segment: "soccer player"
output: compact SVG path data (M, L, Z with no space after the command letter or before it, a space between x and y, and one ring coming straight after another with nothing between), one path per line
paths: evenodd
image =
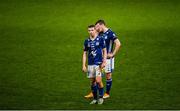
M88 25L88 32L90 37L89 38L85 40L84 45L84 50L82 60L82 68L83 72L88 72L87 75L88 79L89 77L91 81L91 88L93 95L94 98L90 104L94 104L98 103L99 104L103 104L103 96L104 92L102 80L102 76L101 69L105 67L107 55L105 41L102 37L98 35L97 30L96 32L95 27L94 25L90 25L89 27ZM86 66L86 65L87 55L88 57L88 70ZM97 91L99 91L99 100L97 97Z
M105 69L106 77L106 91L103 97L104 98L109 98L110 96L110 91L112 84L112 72L114 69L114 57L118 51L121 45L120 41L119 40L115 34L111 29L107 28L107 27L104 20L99 20L95 23L95 27L96 29L99 33L99 35L100 35L105 39L107 52L107 57ZM92 92L90 93L84 97L88 98L92 98L93 97ZM115 46L113 49L114 44Z

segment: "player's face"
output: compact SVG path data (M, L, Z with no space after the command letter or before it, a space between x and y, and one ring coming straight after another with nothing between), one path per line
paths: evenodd
M89 28L88 29L88 33L92 36L94 36L96 32L95 28L93 27Z
M95 30L96 28L97 32L102 32L102 27L99 23L95 25Z

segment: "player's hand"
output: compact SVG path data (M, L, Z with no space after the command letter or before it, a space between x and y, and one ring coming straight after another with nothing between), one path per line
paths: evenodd
M87 70L86 66L83 66L82 69L83 72L87 72Z
M102 61L104 62L101 64L101 69L103 69L105 67L106 63L106 61Z
M107 58L113 58L114 57L113 53L108 53L107 56Z

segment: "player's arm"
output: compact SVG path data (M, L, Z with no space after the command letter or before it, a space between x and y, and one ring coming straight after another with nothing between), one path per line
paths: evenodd
M121 44L119 40L120 39L115 39L114 41L115 45L112 55L113 56L117 55L116 54L119 50L121 46Z
M87 51L83 51L82 64L82 70L83 72L87 72L86 63L87 55Z
M87 56L88 47L87 46L87 41L85 39L84 44L84 46L82 58L82 70L83 72L87 72L86 64Z
M107 55L106 44L104 39L102 37L102 49L103 57L103 61L101 65L101 68L104 68L106 64Z
M104 68L106 64L107 55L107 51L106 48L103 48L102 53L103 51L103 61L101 65L101 68Z
M114 42L115 46L113 52L112 53L108 53L107 57L110 58L114 57L119 50L121 45L120 41L119 40L115 34L116 33L111 32L113 33L110 33L110 39Z

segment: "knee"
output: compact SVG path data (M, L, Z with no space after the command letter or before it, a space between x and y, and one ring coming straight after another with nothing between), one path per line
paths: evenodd
M96 78L96 81L98 84L101 83L102 79L101 81L101 78Z
M101 77L97 77L99 78L96 78L96 82L101 89L103 86L102 78Z
M103 88L103 82L101 81L99 82L97 82L99 88Z
M96 85L96 80L92 79L91 81L91 85Z
M111 73L107 73L106 76L107 81L109 79L111 79Z

